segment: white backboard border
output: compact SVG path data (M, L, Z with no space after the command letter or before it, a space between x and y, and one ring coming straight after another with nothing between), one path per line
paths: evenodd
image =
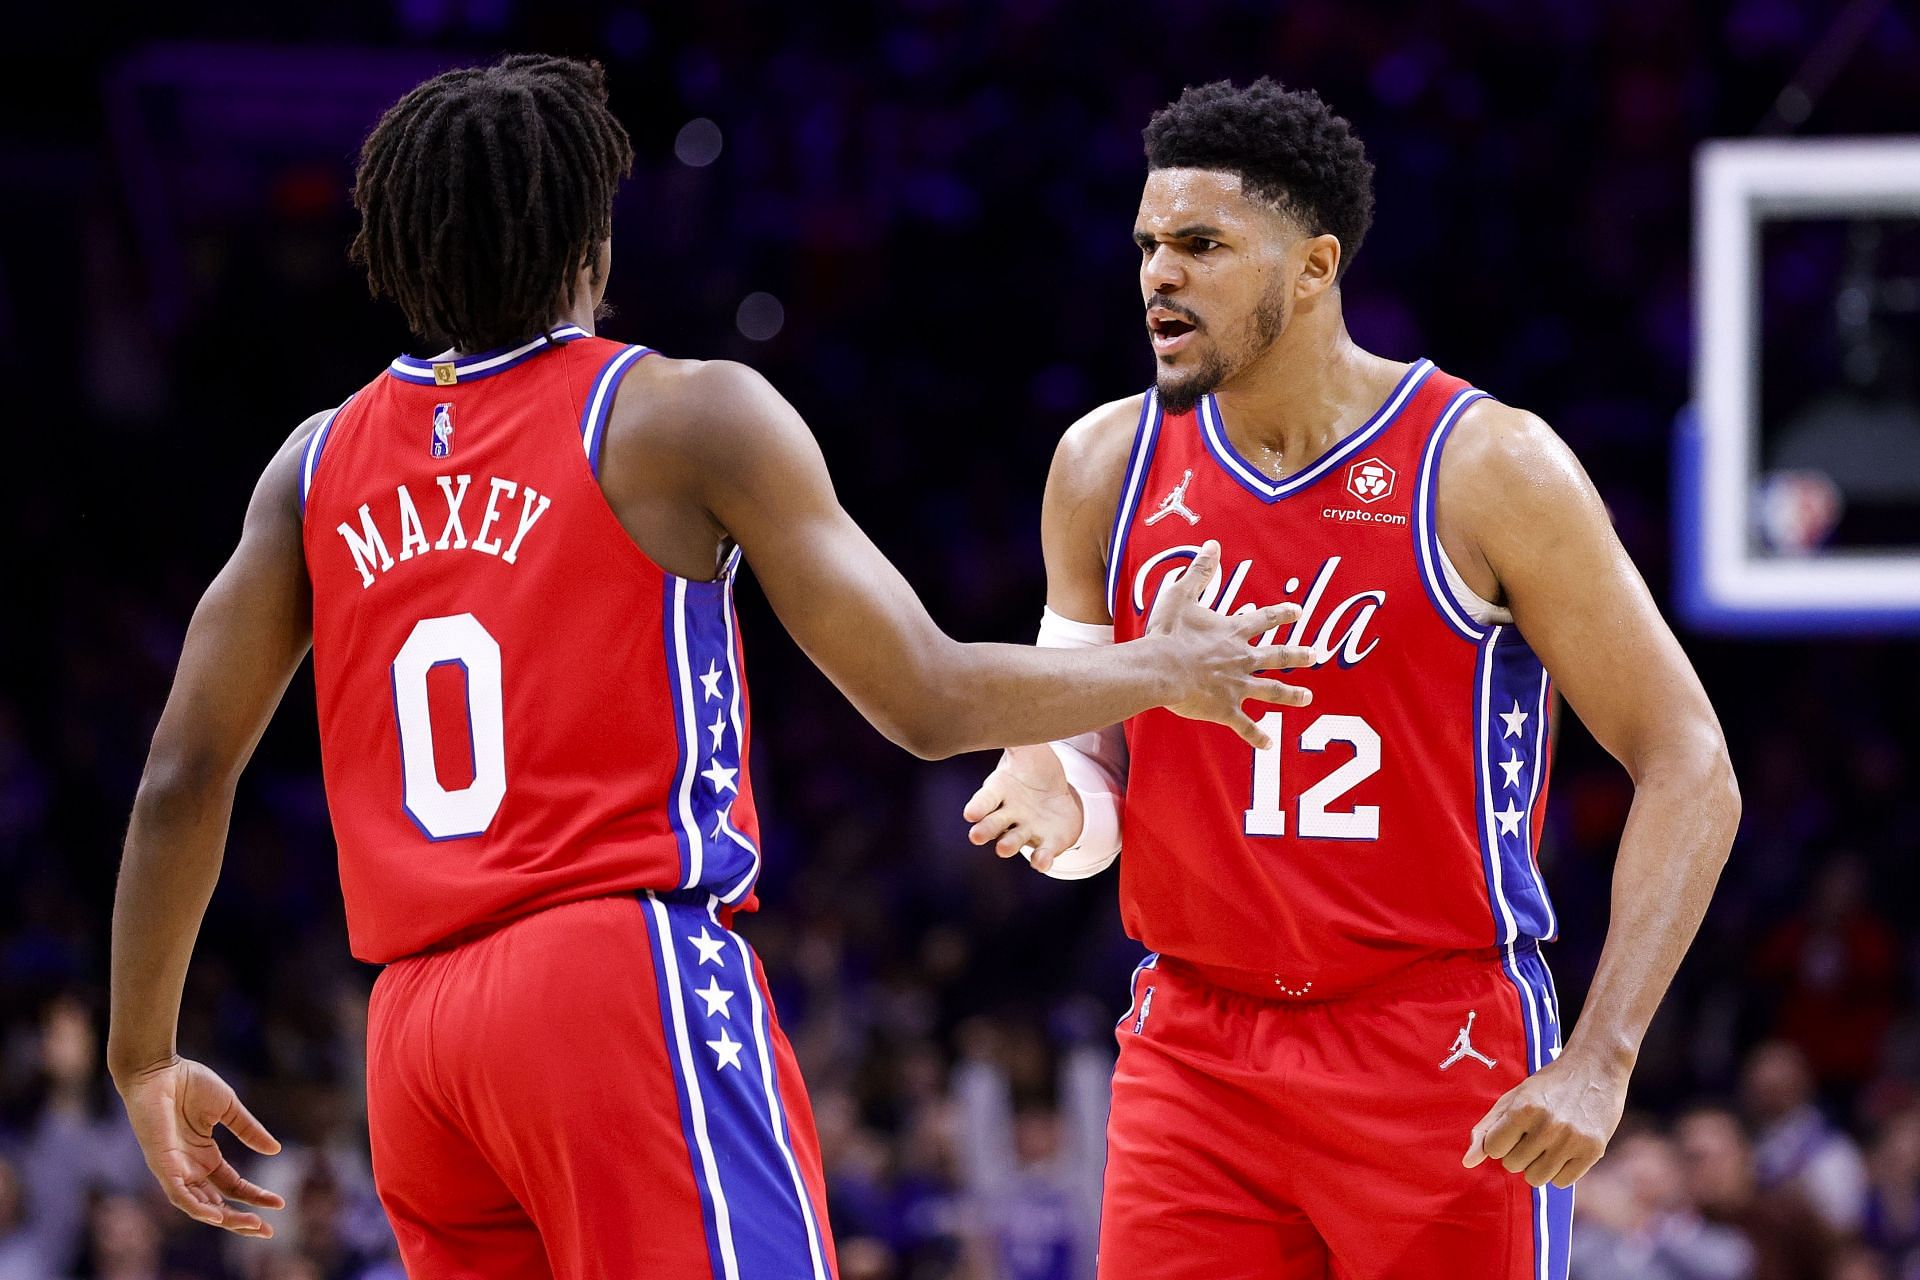
M1920 137L1876 139L1719 140L1703 144L1696 157L1694 405L1682 414L1675 433L1676 582L1681 610L1690 623L1706 629L1754 633L1920 631L1920 554L1832 551L1777 558L1752 555L1750 534L1757 465L1759 362L1759 228L1763 219L1920 214Z

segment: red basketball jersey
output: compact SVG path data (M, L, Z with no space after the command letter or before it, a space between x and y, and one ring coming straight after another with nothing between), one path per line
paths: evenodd
M752 909L759 833L747 771L749 710L731 591L738 555L715 582L668 575L636 547L604 499L595 472L616 388L649 350L598 339L570 326L521 347L433 363L402 357L334 413L309 440L301 475L305 553L313 588L314 663L324 770L354 955L384 963L560 902L642 889L709 891L732 909Z
M1245 971L1280 994L1329 994L1358 987L1427 953L1500 947L1553 935L1556 925L1534 857L1546 796L1548 680L1516 629L1476 622L1447 583L1434 523L1435 469L1450 428L1481 393L1420 360L1367 422L1310 465L1276 483L1235 452L1211 396L1185 414L1165 414L1148 394L1118 508L1107 588L1118 641L1139 637L1157 590L1212 537L1222 544L1222 567L1208 603L1225 613L1296 601L1305 611L1275 642L1313 646L1319 663L1283 677L1314 692L1307 708L1248 707L1275 744L1258 753L1228 729L1153 709L1127 722L1131 764L1123 818L1122 905L1128 931L1151 948L1200 964Z

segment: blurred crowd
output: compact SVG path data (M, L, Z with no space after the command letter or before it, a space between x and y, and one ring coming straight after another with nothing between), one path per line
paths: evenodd
M249 1171L290 1199L272 1243L223 1239L159 1205L100 1067L108 910L121 830L191 606L231 545L251 482L290 427L372 375L408 338L345 266L351 155L378 111L417 77L511 47L600 56L642 158L616 215L611 333L681 354L743 358L765 371L816 427L846 504L960 637L1028 639L1043 600L1035 519L1051 444L1072 417L1148 381L1129 237L1146 115L1191 80L1268 74L1315 87L1354 121L1378 165L1379 219L1345 286L1355 336L1396 359L1423 355L1553 422L1593 473L1628 547L1664 600L1671 554L1667 460L1673 415L1688 400L1690 159L1699 139L1792 127L1809 133L1920 132L1920 34L1902 6L1845 5L1872 21L1787 120L1773 108L1836 17L1822 0L1377 3L1363 22L1346 1L847 5L827 24L805 6L534 6L519 0L367 0L326 7L156 6L104 30L80 8L41 11L29 33L41 73L0 83L0 362L13 422L0 540L0 1280L360 1280L398 1275L366 1161L361 1055L369 971L347 957L304 673L239 788L228 861L187 987L180 1044L229 1078L287 1148ZM742 607L757 712L754 769L766 827L765 911L747 922L814 1094L846 1280L1068 1280L1089 1276L1111 1032L1138 949L1120 934L1111 877L1060 885L967 846L959 810L991 760L917 763L873 734L796 652L751 589ZM1576 1277L1920 1278L1920 699L1911 644L1885 639L1730 641L1682 632L1725 723L1747 800L1743 829L1711 916L1644 1048L1621 1137L1579 1191ZM1543 857L1564 930L1547 954L1576 1010L1604 939L1612 858L1632 785L1569 715L1558 751ZM1783 268L1775 292L1813 310L1830 305L1823 262ZM740 331L735 311L750 292L778 298L777 316ZM675 137L699 118L701 147L676 156Z

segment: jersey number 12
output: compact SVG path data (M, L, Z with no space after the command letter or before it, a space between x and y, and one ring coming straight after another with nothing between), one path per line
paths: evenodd
M1326 713L1312 722L1301 735L1299 745L1302 751L1323 752L1333 741L1352 745L1354 756L1299 795L1298 837L1356 840L1379 839L1379 806L1361 804L1339 812L1328 808L1334 801L1380 769L1381 740L1377 732L1361 717ZM1274 743L1271 747L1254 752L1252 803L1245 811L1244 831L1251 836L1281 836L1287 834L1287 816L1282 803L1281 765L1283 713L1270 710L1258 722Z

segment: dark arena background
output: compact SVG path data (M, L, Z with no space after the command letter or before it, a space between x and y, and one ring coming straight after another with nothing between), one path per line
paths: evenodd
M318 765L311 676L299 676L241 785L227 860L188 982L181 1047L218 1068L289 1148L254 1174L291 1199L270 1244L198 1228L159 1201L102 1068L109 902L125 820L192 605L232 545L252 483L287 432L410 348L397 309L373 303L348 260L352 158L386 104L435 71L524 49L599 58L639 159L615 209L611 336L760 368L815 427L845 503L960 639L1031 640L1044 596L1036 521L1052 445L1070 420L1151 380L1130 240L1146 117L1188 83L1268 74L1318 91L1355 124L1377 167L1378 218L1345 288L1354 338L1395 360L1424 356L1552 422L1576 449L1704 679L1724 724L1746 800L1741 831L1712 910L1645 1047L1613 1152L1581 1186L1576 1233L1620 1242L1576 1277L1920 1277L1920 444L1920 144L1920 14L1898 0L1496 0L820 5L536 5L523 0L364 0L334 5L47 6L9 18L0 118L0 370L8 398L0 561L0 1280L357 1280L400 1275L367 1160L361 1050L371 970L349 959ZM1139 950L1119 930L1113 877L1058 884L968 845L959 811L992 759L919 763L874 733L800 655L751 586L743 595L767 861L761 915L748 921L815 1097L846 1280L1090 1277L1111 1034ZM1549 949L1572 1023L1604 937L1611 868L1632 782L1565 716L1542 859L1563 926Z

